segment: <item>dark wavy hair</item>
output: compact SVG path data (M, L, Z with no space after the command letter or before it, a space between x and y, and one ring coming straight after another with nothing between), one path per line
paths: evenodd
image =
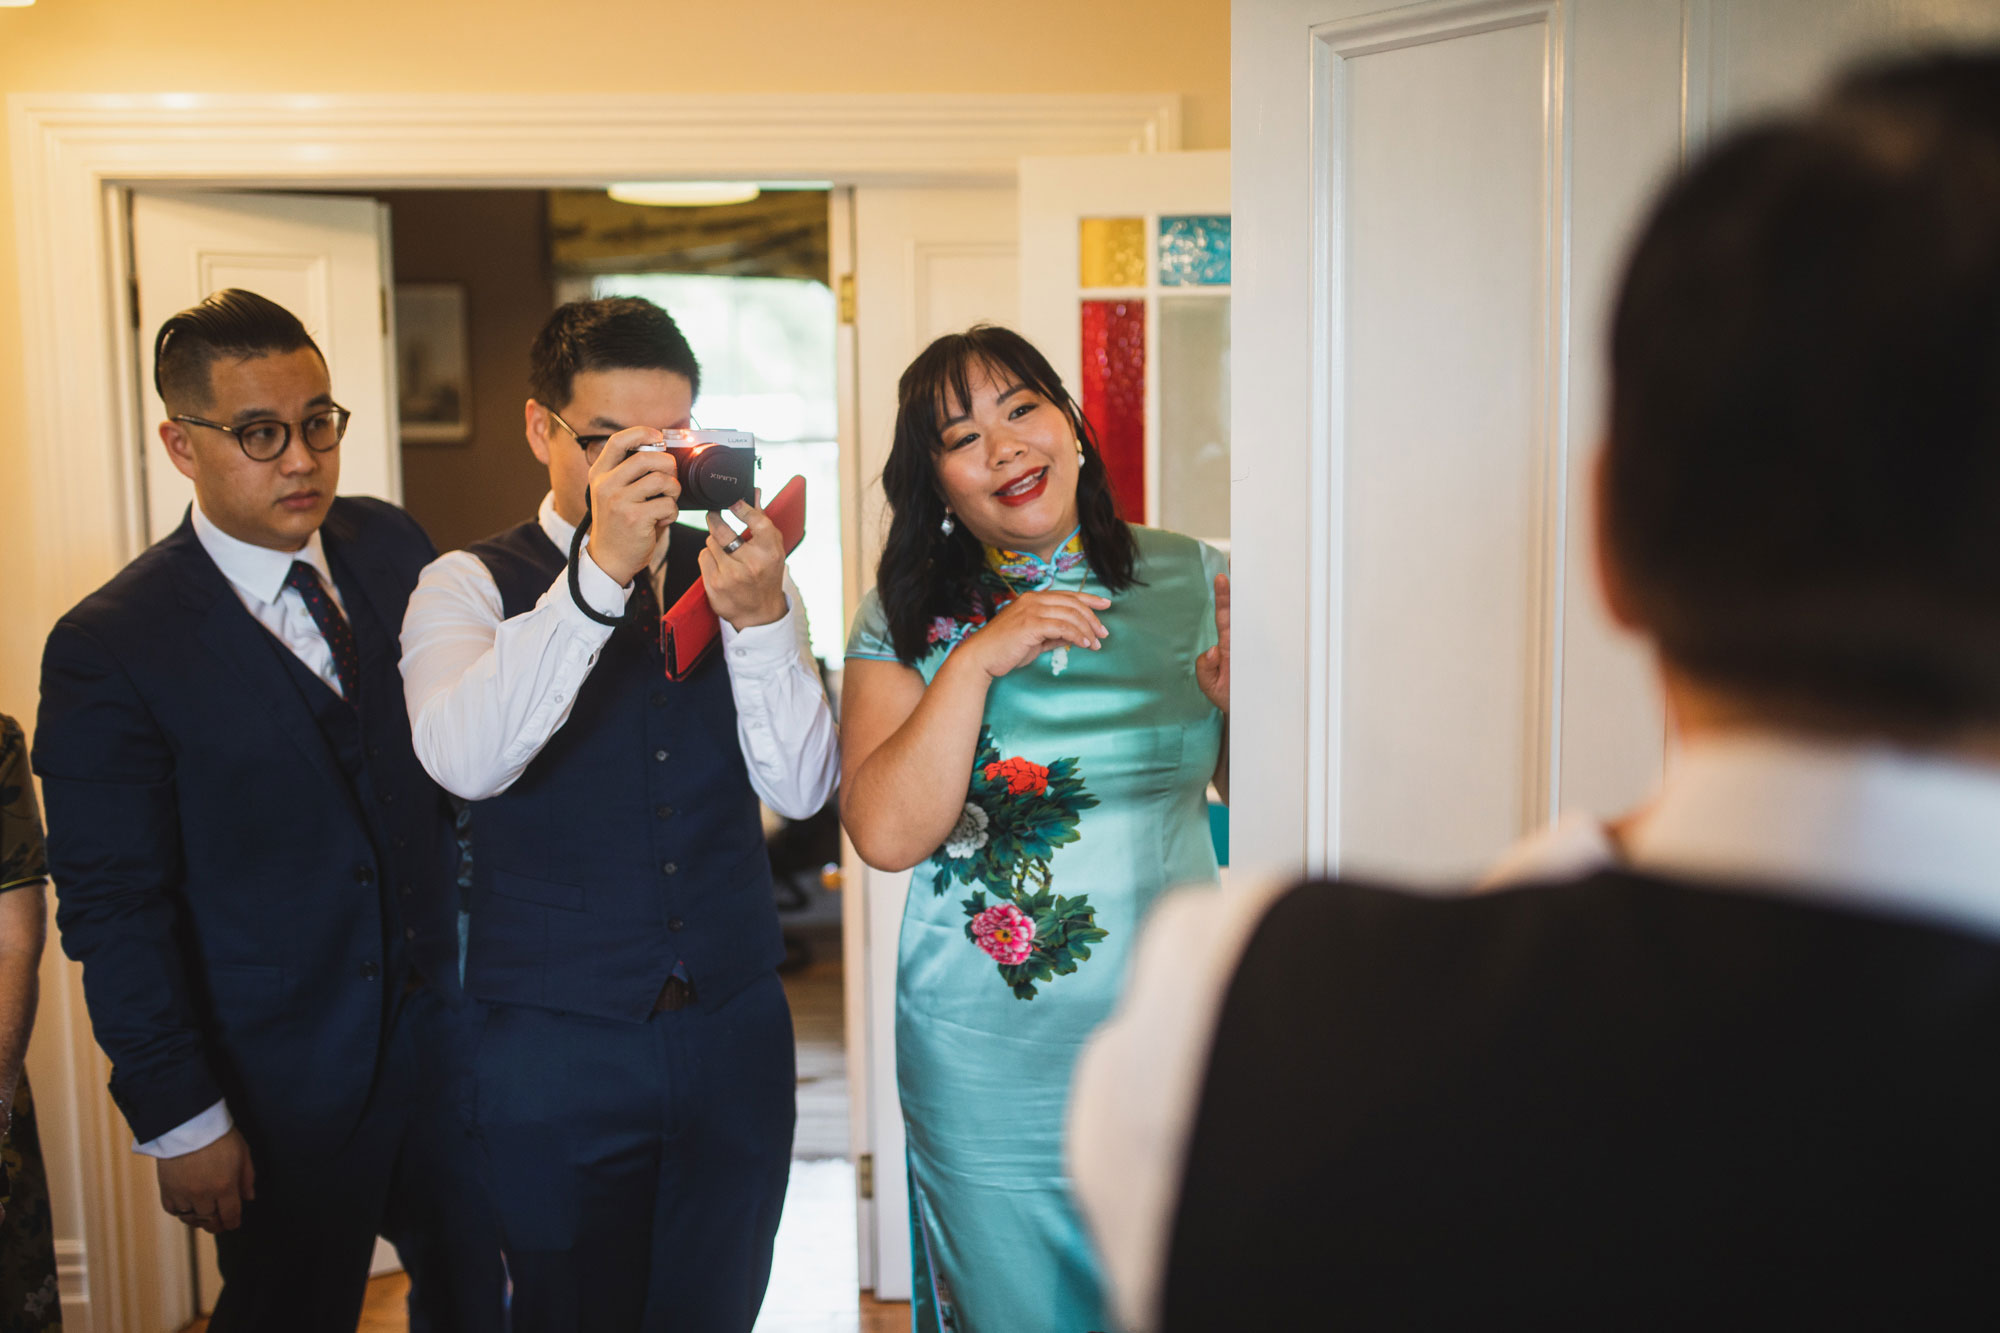
M899 383L899 403L891 452L881 476L892 519L877 573L877 586L898 658L912 664L929 652L928 629L935 617L963 618L992 612L991 596L979 577L985 567L983 547L962 523L949 536L940 531L947 507L938 485L936 460L943 447L943 429L954 408L971 402L970 371L979 366L1000 384L1024 384L1067 416L1084 451L1076 490L1083 549L1098 581L1115 592L1135 584L1136 543L1117 509L1093 429L1045 357L1022 336L1007 328L984 324L936 339L908 366Z

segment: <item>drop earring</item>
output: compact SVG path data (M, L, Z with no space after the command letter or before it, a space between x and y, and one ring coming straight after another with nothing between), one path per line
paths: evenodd
M939 526L943 536L950 537L955 530L956 526L952 513L947 509Z

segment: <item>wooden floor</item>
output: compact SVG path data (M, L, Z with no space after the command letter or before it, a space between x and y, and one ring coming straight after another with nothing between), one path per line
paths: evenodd
M909 1304L879 1302L859 1289L853 1167L848 1158L848 1090L843 1035L841 970L837 948L816 951L814 964L784 977L798 1038L799 1117L791 1182L777 1240L771 1282L755 1333L909 1333ZM372 1280L357 1333L407 1333L407 1278L397 1273ZM188 1333L206 1333L206 1319L191 1324Z

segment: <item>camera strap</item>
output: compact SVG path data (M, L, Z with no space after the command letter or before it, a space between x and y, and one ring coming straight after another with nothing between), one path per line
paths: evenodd
M615 628L623 623L622 617L607 616L594 608L582 593L579 576L579 564L592 519L589 492L585 493L585 514L577 525L571 541L567 564L567 577L568 589L574 603L588 618L598 623Z

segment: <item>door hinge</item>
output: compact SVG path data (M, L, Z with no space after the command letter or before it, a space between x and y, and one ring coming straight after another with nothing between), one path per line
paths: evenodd
M859 1199L871 1201L874 1197L874 1159L872 1154L862 1154L857 1161L857 1188Z
M839 322L843 325L854 325L856 321L857 300L856 293L856 281L852 272L840 276L838 283L838 302Z

